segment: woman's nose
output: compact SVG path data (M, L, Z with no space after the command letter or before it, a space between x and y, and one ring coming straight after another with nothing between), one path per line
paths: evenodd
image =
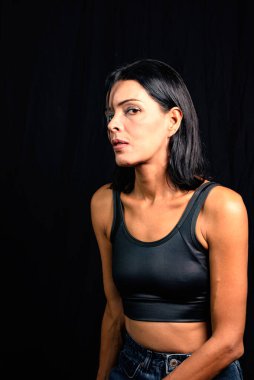
M109 131L116 131L116 130L118 131L122 129L123 127L122 123L119 117L118 116L117 118L115 114L110 121L109 121L107 126Z

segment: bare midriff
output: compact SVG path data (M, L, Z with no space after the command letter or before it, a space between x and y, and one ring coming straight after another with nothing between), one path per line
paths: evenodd
M135 341L144 347L158 352L179 353L191 353L198 349L209 337L209 330L207 322L150 322L133 320L125 316L125 326L128 333Z

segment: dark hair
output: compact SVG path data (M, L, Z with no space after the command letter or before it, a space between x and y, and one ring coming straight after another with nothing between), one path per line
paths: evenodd
M180 108L183 114L181 125L177 132L170 139L168 148L169 150L169 160L167 170L168 175L175 187L184 190L196 189L207 177L205 174L205 162L201 147L199 132L197 115L189 92L181 76L171 67L167 64L158 60L148 59L143 59L119 68L109 74L106 80L106 102L108 107L109 96L112 88L115 83L120 80L134 80L138 82L157 103L159 103L163 110L167 111L176 106ZM131 192L134 186L135 176L135 169L132 167L120 167L116 165L115 171L111 188L127 193Z

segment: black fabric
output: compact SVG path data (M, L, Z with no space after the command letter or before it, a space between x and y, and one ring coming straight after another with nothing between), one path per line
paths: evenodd
M209 307L210 301L209 292L209 252L202 247L195 236L195 225L198 214L210 190L218 184L209 182L201 185L193 194L177 224L166 236L159 240L151 242L142 242L131 235L128 231L124 221L124 214L119 192L114 191L114 219L112 229L112 241L113 257L112 261L114 281L123 300L124 313L130 318L135 320L152 321L193 322L209 320Z

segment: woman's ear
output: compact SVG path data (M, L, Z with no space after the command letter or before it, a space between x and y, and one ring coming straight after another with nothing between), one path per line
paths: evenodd
M175 134L179 128L180 127L183 116L183 114L179 107L172 107L168 112L168 123L169 121L168 127L169 137Z

